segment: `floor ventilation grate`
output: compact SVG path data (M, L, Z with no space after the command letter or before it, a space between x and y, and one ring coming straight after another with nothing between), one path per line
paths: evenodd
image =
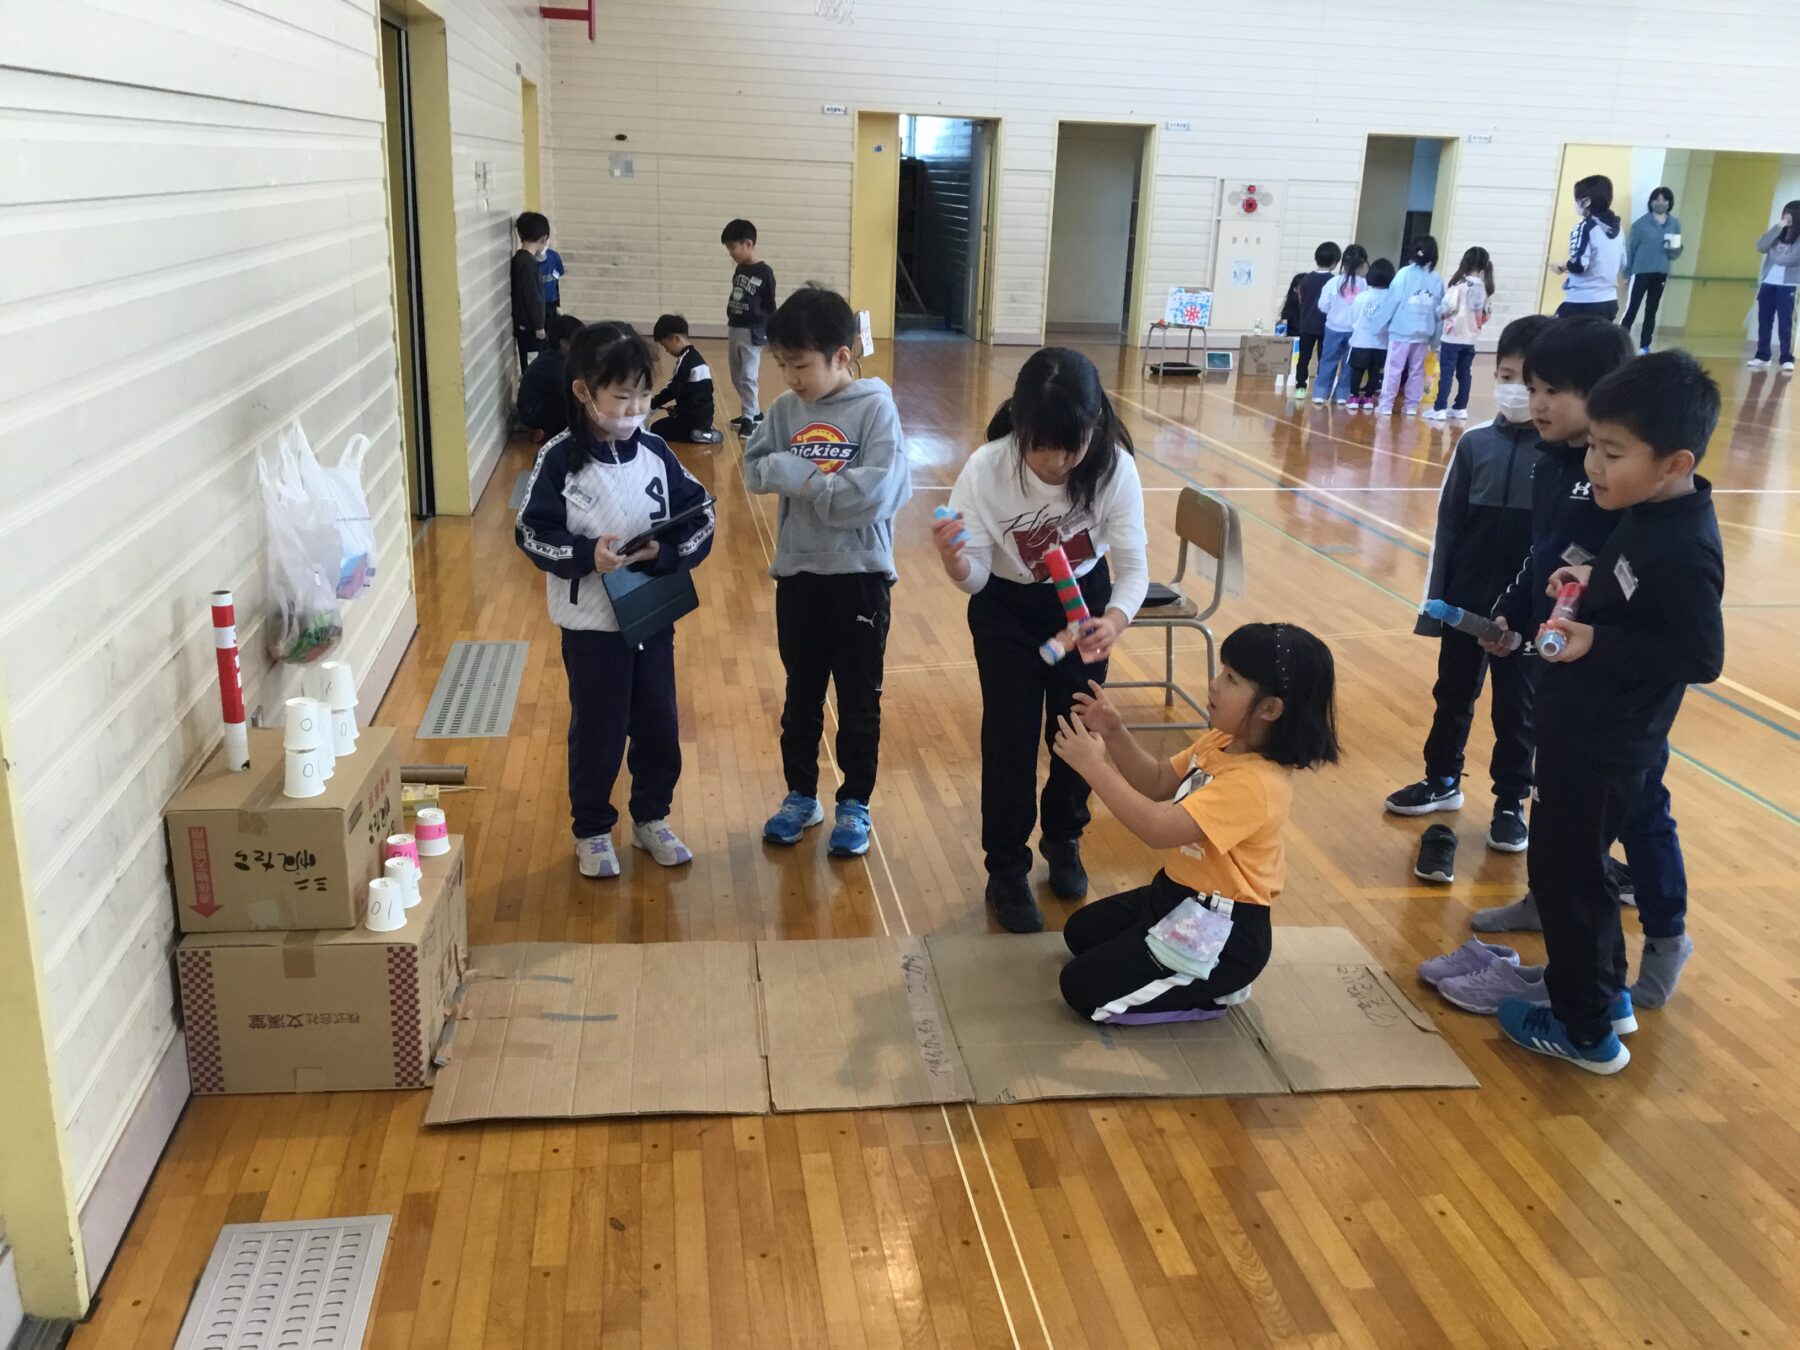
M174 1350L352 1350L362 1346L391 1220L387 1215L300 1222L225 1225L221 1231L184 1322Z
M457 641L452 647L416 734L419 739L460 739L504 736L508 733L522 679L528 645L527 641Z

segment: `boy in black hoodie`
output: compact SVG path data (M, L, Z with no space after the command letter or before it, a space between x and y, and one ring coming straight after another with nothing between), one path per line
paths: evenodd
M1606 854L1643 793L1647 773L1666 755L1667 739L1687 686L1718 679L1724 661L1722 548L1709 482L1694 473L1719 418L1719 388L1686 352L1670 351L1641 358L1597 383L1586 399L1592 437L1584 460L1596 505L1623 514L1591 564L1564 566L1549 577L1551 588L1578 581L1585 586L1576 620L1553 620L1567 644L1547 655L1538 704L1537 804L1528 867L1546 935L1548 1008L1519 998L1502 1003L1498 1016L1504 1034L1523 1047L1604 1075L1617 1072L1630 1061L1619 1036L1636 1030L1618 910L1606 888Z
M1323 342L1326 318L1318 303L1321 292L1341 259L1342 251L1335 242L1327 241L1320 244L1315 251L1316 270L1302 275L1299 282L1298 295L1300 311L1297 330L1291 327L1290 332L1297 332L1299 339L1298 361L1293 388L1295 394L1307 386L1309 375L1309 363L1314 352Z
M723 436L714 426L714 389L710 368L697 347L690 340L688 323L683 315L663 314L655 323L653 337L658 346L675 359L675 366L667 384L652 400L652 409L670 408L668 414L651 425L649 430L666 441L705 444L719 444Z

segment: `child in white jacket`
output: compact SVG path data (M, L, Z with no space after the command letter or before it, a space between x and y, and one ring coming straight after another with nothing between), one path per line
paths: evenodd
M1487 249L1472 247L1465 252L1438 308L1443 321L1440 349L1440 374L1434 408L1426 413L1427 419L1441 422L1451 418L1466 421L1476 338L1488 315L1494 288L1493 270ZM1448 408L1452 375L1458 384L1454 405Z

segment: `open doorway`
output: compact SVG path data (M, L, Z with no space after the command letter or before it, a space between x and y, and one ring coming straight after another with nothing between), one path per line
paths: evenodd
M1449 251L1450 214L1459 144L1456 138L1396 135L1368 136L1359 196L1355 240L1369 250L1371 258L1386 257L1399 266L1406 259L1409 241L1426 232L1437 237L1441 254Z
M391 257L395 291L403 440L411 514L416 518L429 518L435 511L425 359L425 335L418 226L418 206L412 108L409 35L403 19L383 11L380 24L384 92L386 100L386 180Z
M1059 126L1046 302L1046 331L1074 336L1116 338L1130 334L1135 321L1136 276L1143 228L1140 207L1147 171L1150 132L1146 126L1065 122Z

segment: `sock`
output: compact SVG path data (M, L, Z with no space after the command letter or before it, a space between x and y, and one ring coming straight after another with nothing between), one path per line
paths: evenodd
M1543 931L1534 895L1529 891L1520 900L1508 905L1479 910L1472 916L1471 927L1476 932Z
M1695 950L1692 941L1683 935L1670 938L1648 938L1645 942L1636 983L1631 986L1632 1000L1642 1006L1654 1008L1663 1006L1673 997L1684 965Z

